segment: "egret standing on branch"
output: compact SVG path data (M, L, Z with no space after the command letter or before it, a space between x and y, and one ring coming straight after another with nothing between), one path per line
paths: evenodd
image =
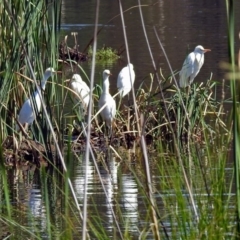
M183 88L184 88L191 85L195 77L196 77L200 70L204 62L204 53L205 53L212 50L208 49L204 49L201 45L197 45L199 46L195 47L194 51L190 53L187 57L184 62L181 70L179 73L180 78L179 83L180 87Z
M74 74L72 77L71 81L70 79L70 88L77 94L74 96L77 103L80 104L80 111L84 110L84 114L85 113L89 104L90 98L89 93L90 95L90 89L86 83L84 82L79 74Z
M18 119L19 122L26 130L29 124L30 126L36 118L36 116L34 106L36 106L36 111L39 112L40 112L41 106L41 102L38 90L37 89L34 93L31 100L30 98L25 101L20 111ZM51 76L55 73L56 73L54 69L52 68L47 68L41 81L41 89L44 90L45 90L47 79ZM17 132L19 130L19 126L17 123L16 128Z
M115 117L116 113L116 103L112 96L110 95L109 90L109 84L110 86L109 80L109 76L111 75L109 70L104 70L103 73L103 91L102 93L98 104L99 110L105 105L105 106L101 111L100 113L102 118L105 122L106 125L109 130L109 137L113 136L112 135L112 122Z

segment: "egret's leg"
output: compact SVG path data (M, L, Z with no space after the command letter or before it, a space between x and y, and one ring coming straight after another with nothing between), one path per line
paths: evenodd
M103 133L105 141L107 142L108 134L108 127L106 121L104 123L103 129Z
M108 129L107 131L108 128L106 122L104 122L103 129L104 138L107 134L108 136Z
M112 141L113 131L112 126L112 122L109 127L109 133L108 138L109 136L109 145L110 145Z

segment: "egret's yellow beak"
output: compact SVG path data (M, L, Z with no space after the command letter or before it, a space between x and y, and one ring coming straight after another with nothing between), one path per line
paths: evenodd
M211 49L204 49L204 53L211 51Z

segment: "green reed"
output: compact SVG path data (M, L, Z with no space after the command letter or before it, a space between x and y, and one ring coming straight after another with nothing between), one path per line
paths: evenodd
M234 46L235 38L234 40L235 33L235 29L234 24L235 26L234 13L234 1L230 0L231 1L226 1L227 16L228 28L228 45L230 64L230 68L232 75L230 81L231 91L231 95L233 100L232 105L232 109L233 131L233 150L234 156L235 172L236 194L236 203L237 207L236 212L237 232L238 238L240 234L240 177L240 157L239 146L240 142L239 138L240 132L239 123L240 125L240 119L239 115L240 111L239 100L240 100L239 95L240 87L238 81L238 77L236 76L237 70L237 66L235 66L235 53ZM240 66L240 63L238 62L238 66ZM239 62L240 58L239 57L238 60Z
M24 79L20 74L27 76L33 79L31 68L39 73L38 78L41 78L42 74L47 67L51 66L56 67L56 53L57 49L56 40L57 23L53 22L51 27L48 18L48 12L51 8L53 15L57 16L60 13L52 6L39 0L39 1L30 2L12 1L10 2L2 1L2 11L0 19L1 24L0 41L2 42L1 57L1 90L0 94L1 104L0 108L4 125L3 130L5 134L4 138L14 129L16 124L14 120L17 118L17 113L21 107L25 99L29 98L34 89L34 85L27 80ZM54 96L54 90L51 86L46 87L51 101L51 96ZM54 38L54 46L52 38Z
M0 40L1 44L0 57L1 66L0 73L1 87L0 94L1 106L0 104L1 118L1 136L4 141L8 135L16 134L15 130L17 114L25 100L30 97L35 90L35 85L29 79L35 79L34 72L38 72L38 79L41 79L42 74L47 67L51 66L57 69L57 59L56 59L58 48L57 44L58 42L57 31L59 31L59 22L61 10L61 1L50 3L38 0L34 1L1 1L0 14ZM35 139L45 143L46 150L49 132L46 128L47 124L44 115L38 115L33 128L32 127ZM8 218L5 222L15 233L21 230L30 233L27 229L12 220L11 216L15 214L13 208L8 208ZM54 99L51 97L56 95L54 84L47 84L47 89L45 94L47 106L52 106ZM6 205L10 206L9 194L11 183L2 183L5 187L5 195ZM1 178L6 182L9 178L6 168L1 168ZM52 14L52 22L49 21L49 14ZM51 108L49 108L49 114L51 117ZM4 219L4 215L2 215L0 220Z
M237 186L237 201L239 197L239 186L238 137L239 133L238 104L237 92L239 92L238 86L235 81L231 81L233 104L235 156L235 170L236 182L233 181L232 173L226 174L226 168L231 140L231 123L227 123L223 106L224 98L219 102L214 94L216 83L211 80L205 81L204 85L193 84L189 93L179 89L174 81L173 85L174 74L171 70L171 77L165 79L154 65L156 72L149 77L150 86L142 85L134 96L134 106L126 114L132 118L128 121L124 113L120 111L116 121L119 126L129 126L127 130L139 140L136 144L135 154L136 162L132 165L129 152L110 146L104 156L101 162L106 164L107 160L117 157L121 157L119 175L125 171L134 175L138 186L138 194L144 204L144 213L140 212L142 221L137 227L142 240L151 237L155 239L220 239L224 236L230 240L239 235L239 230L235 225L235 207L233 203L232 189L235 182ZM26 53L31 61L33 69L39 73L39 78L46 67L51 66L56 67L57 44L58 40L57 32L60 21L61 2L53 2L53 5L47 5L41 1L30 2L4 1L0 8L0 40L3 45L0 54L1 67L0 74L2 85L0 93L1 106L0 104L1 118L0 127L2 140L14 132L17 113L25 99L29 97L34 90L34 84L20 74L32 78ZM41 194L43 198L43 205L46 212L46 227L45 232L51 239L70 239L81 236L83 224L84 230L87 234L84 238L110 239L102 217L98 210L98 206L94 199L86 199L87 194L85 190L85 202L84 225L82 213L75 195L70 195L71 187L68 183L69 177L75 177L74 164L80 164L85 157L72 151L71 133L67 141L65 160L67 171L63 171L61 167L52 166L39 172L38 180L41 184ZM67 93L63 75L56 84L54 78L47 84L45 96L45 100L51 121L55 127L60 146L64 145L64 124L63 119ZM42 234L39 226L35 226L32 231L26 227L20 218L14 218L15 213L18 217L22 213L11 206L9 185L15 183L3 165L4 157L1 153L1 183L4 187L6 206L0 219L16 237L19 232L26 238L41 239ZM131 225L122 213L119 195L114 197L114 201L106 203L114 206L111 208L113 219L113 233L114 239L131 239L135 237L131 235ZM44 114L39 116L33 128L34 135L48 149L51 134ZM97 152L97 160L89 140L87 150L94 164L96 172L94 176L101 182L103 190L107 196L99 169L99 159L102 153ZM234 60L233 43L233 15L231 2L229 2L230 51ZM146 146L147 137L153 138L153 146ZM151 177L155 175L160 177L160 181L156 183ZM155 91L152 87L153 83L159 84ZM18 19L15 27L12 23L12 19ZM24 52L23 41L28 51ZM235 68L232 60L232 72ZM237 220L240 208L238 205ZM94 207L90 210L91 202ZM86 181L83 185L89 186ZM73 155L76 155L75 163Z

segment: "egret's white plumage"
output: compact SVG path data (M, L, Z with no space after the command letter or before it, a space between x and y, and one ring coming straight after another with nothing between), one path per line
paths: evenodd
M180 87L183 88L184 88L190 85L199 72L204 62L204 53L212 50L208 49L205 49L200 45L199 45L195 47L194 51L190 53L187 57L184 62L181 70L179 73L180 78L179 83Z
M128 65L121 70L118 76L117 83L117 87L119 92L120 90L120 97L123 97L128 94L131 90L135 80L135 73L133 68L133 64L129 63Z
M74 74L70 82L70 86L73 91L78 95L76 97L76 95L74 96L77 103L80 99L81 104L85 110L87 109L90 99L89 93L90 95L90 89L86 83L84 82L79 74Z
M103 73L103 91L99 100L98 107L99 107L99 111L106 103L106 105L102 110L100 113L102 118L105 122L110 131L110 134L109 134L111 137L112 129L112 122L116 114L116 103L112 96L110 95L109 90L109 81L110 71L108 70L104 70Z
M19 113L18 121L23 126L27 125L31 125L35 119L36 117L34 108L36 111L40 112L41 106L41 102L39 94L40 93L36 90L33 95L31 100L30 98L25 101ZM41 81L41 89L45 91L46 83L49 77L53 75L55 72L53 68L47 68ZM18 132L19 128L18 123L16 126L16 129ZM34 106L36 106L36 108L32 107ZM33 106L32 105L33 102Z

